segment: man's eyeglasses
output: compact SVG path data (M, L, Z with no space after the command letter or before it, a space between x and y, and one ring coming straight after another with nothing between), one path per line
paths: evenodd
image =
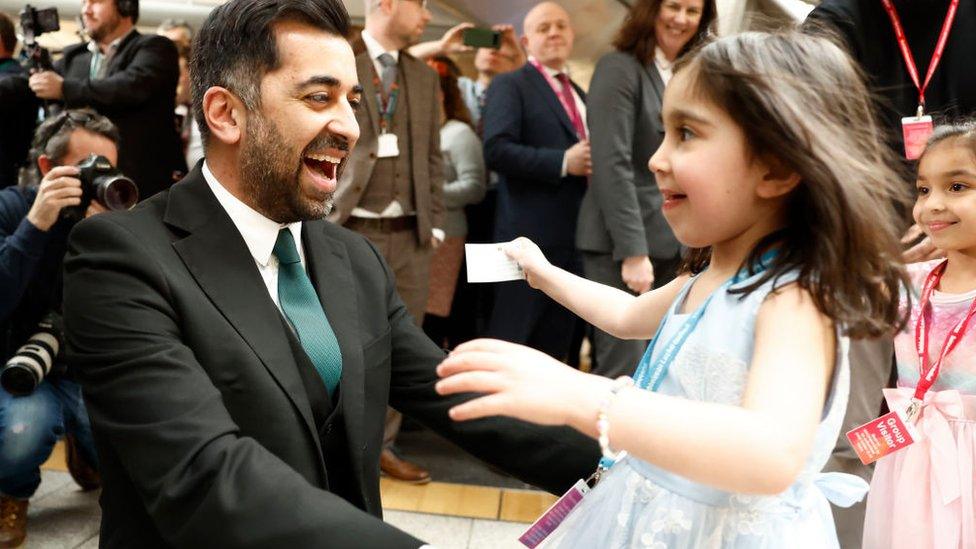
M419 4L424 10L428 9L428 0L408 0L414 3Z

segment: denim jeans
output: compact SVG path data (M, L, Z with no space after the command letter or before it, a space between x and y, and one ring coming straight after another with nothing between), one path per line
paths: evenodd
M88 415L83 403L80 388L75 382L65 379L56 378L43 381L31 395L14 397L0 387L0 493L19 499L29 499L41 483L40 467L49 457L57 441L65 434L72 434L76 440L81 457L94 466L97 462Z

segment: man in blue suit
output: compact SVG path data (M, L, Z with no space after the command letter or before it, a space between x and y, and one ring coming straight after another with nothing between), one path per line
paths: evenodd
M566 74L566 62L572 49L574 35L568 12L552 1L534 6L525 17L522 42L529 55L529 61L521 69L496 77L489 88L483 117L486 165L499 174L495 237L500 243L524 235L537 243L552 263L577 274L581 274L581 262L574 243L577 215L591 170L589 145L586 134L584 93ZM579 340L583 324L573 314L540 292L533 290L523 280L499 284L489 330L489 336L531 346L561 360L568 360Z

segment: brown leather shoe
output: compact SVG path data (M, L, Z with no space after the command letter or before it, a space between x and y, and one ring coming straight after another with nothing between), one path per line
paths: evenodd
M413 484L425 484L430 482L431 478L428 471L414 464L400 458L391 449L384 449L381 454L380 459L381 474L397 480Z
M26 500L20 500L0 495L0 548L11 548L20 547L24 542L26 538L26 533L27 513L29 502Z
M71 476L84 492L99 488L101 484L100 475L84 458L79 450L77 441L73 435L69 434L65 436L65 446L67 467Z

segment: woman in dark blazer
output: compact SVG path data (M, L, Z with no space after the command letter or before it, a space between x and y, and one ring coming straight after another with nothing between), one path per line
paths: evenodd
M672 63L704 37L716 14L714 0L640 0L634 4L614 42L616 50L603 56L596 65L587 100L587 115L592 155L593 173L579 212L576 240L577 247L582 253L585 278L639 294L666 283L674 277L680 260L680 246L661 212L661 196L646 162L662 142L664 133L660 118L664 87L670 78ZM595 372L610 377L631 374L646 346L646 341L617 339L594 328Z

